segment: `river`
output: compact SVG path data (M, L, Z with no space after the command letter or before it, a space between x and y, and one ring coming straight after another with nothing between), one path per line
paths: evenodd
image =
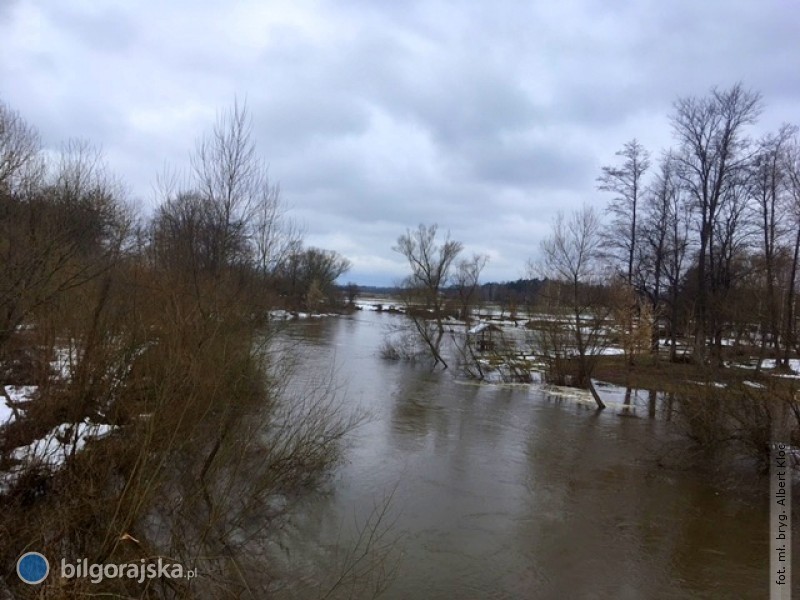
M608 410L597 412L591 398L545 391L542 386L481 384L459 381L449 371L432 371L425 365L382 360L378 353L386 325L404 317L363 311L350 316L290 323L284 332L301 351L300 375L327 371L331 365L345 405L367 411L371 417L348 437L345 459L330 479L330 492L310 502L304 530L326 548L345 548L359 526L389 497L391 564L396 567L383 598L458 598L762 598L768 596L767 480L747 471L717 476L709 469L680 468L680 459L660 468L657 459L680 451L662 414L654 409L646 394L635 395L630 407L610 396Z

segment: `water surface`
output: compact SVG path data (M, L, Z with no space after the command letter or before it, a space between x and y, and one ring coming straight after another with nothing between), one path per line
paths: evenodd
M366 407L373 418L352 434L346 458L333 477L331 494L311 502L308 535L317 536L323 545L344 545L355 528L391 493L392 532L397 538L397 568L385 598L760 598L768 596L767 480L746 471L723 477L687 468L657 466L657 457L676 452L669 424L646 393L633 394L627 407L622 397L609 395L609 409L598 413L591 399L545 392L540 386L476 384L457 380L451 372L431 371L427 366L381 360L378 353L385 324L402 317L360 311L353 316L291 324L286 331L302 351L303 372L325 371L333 363L347 405Z

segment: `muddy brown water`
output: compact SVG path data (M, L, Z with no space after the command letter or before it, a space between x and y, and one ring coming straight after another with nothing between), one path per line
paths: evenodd
M425 366L381 360L378 352L386 324L402 317L360 311L352 316L291 323L284 332L302 353L300 374L327 371L332 364L345 405L367 409L372 417L349 436L346 457L331 478L329 493L306 503L305 534L327 548L345 549L358 528L389 495L394 572L383 598L458 598L768 598L768 481L747 470L719 477L687 467L679 460L667 469L658 466L656 457L675 452L670 425L645 393L634 394L627 408L621 395L604 390L610 408L598 413L589 398L547 392L540 386L475 384L457 380L451 372L433 372ZM800 571L795 565L795 589Z

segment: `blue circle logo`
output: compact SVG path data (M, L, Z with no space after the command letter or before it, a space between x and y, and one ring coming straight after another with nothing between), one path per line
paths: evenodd
M18 575L23 582L33 585L41 583L47 576L49 572L49 562L41 553L35 552L27 552L18 559L16 569Z

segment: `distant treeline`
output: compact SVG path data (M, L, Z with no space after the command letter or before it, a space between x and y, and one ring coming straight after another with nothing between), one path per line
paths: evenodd
M503 304L530 305L535 303L538 294L548 280L532 279L519 279L509 282L488 282L478 286L479 301ZM403 293L404 288L393 286L356 286L358 295L363 296L375 295L380 296L391 296L398 297ZM456 295L458 288L457 284L443 288L442 293L446 295ZM340 291L347 293L348 289L352 289L353 283L346 286L340 286Z

